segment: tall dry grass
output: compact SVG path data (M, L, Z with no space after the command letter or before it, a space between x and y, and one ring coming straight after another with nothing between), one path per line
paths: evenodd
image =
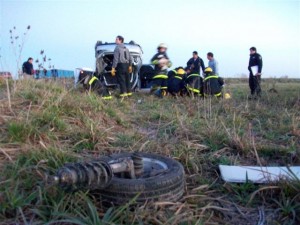
M183 224L290 224L299 222L299 180L264 185L255 185L250 182L243 184L224 184L218 172L218 164L241 165L300 165L300 147L299 83L276 83L277 93L268 92L268 83L263 83L264 93L262 99L255 101L247 101L248 88L244 83L231 81L227 84L227 89L233 95L231 100L176 98L167 97L160 99L137 92L132 98L124 100L116 99L109 101L102 100L93 93L86 93L80 89L74 89L67 82L26 80L18 81L0 82L0 165L1 169L0 182L0 224ZM98 198L88 193L64 193L57 187L46 185L45 177L55 173L56 169L68 162L93 159L100 156L119 152L136 150L161 154L177 159L184 165L186 173L186 192L181 201L173 203L169 202L152 202L133 208L134 199L126 205L105 210Z

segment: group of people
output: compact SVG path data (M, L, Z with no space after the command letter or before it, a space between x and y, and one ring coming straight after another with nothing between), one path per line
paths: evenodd
M157 53L151 58L151 64L154 65L154 75L152 78L152 85L151 92L157 96L162 97L168 94L175 96L179 95L210 96L222 97L223 93L222 88L224 84L224 80L219 76L218 63L214 58L214 54L211 52L207 52L208 67L205 67L203 60L198 55L197 51L193 51L193 57L188 60L186 67L178 67L173 70L168 71L172 64L167 54L167 45L163 43L157 47ZM120 86L120 97L132 96L129 78L132 71L132 58L129 51L124 44L124 38L121 36L116 36L116 43L117 45L114 52L113 66L111 74L117 77L117 80ZM250 57L248 69L250 73L249 75L250 99L255 99L261 95L261 89L260 85L262 66L263 64L261 55L257 53L256 47L250 47ZM202 69L203 78L200 73Z
M162 43L158 47L158 52L152 57L151 62L154 66L155 75L153 77L153 82L151 90L152 93L159 97L162 97L168 94L168 93L174 96L183 95L201 96L203 97L212 95L218 97L222 97L222 88L224 84L224 80L218 75L218 64L214 57L212 52L207 53L207 57L209 61L209 66L205 67L202 59L198 56L198 52L196 51L193 52L193 57L188 60L186 67L178 67L168 72L168 68L172 67L172 64L166 52L167 50L167 45ZM203 78L200 73L202 69Z
M203 60L198 56L198 52L194 50L192 58L188 60L186 67L178 67L172 70L168 71L172 64L167 54L167 45L162 43L158 46L156 54L152 57L151 62L154 66L154 75L152 78L152 85L151 92L160 98L168 94L175 96L182 95L203 96L201 97L210 96L223 97L222 88L224 84L224 80L219 76L218 63L214 58L214 54L211 52L207 52L208 67L205 67ZM115 47L111 75L116 77L118 83L120 88L120 97L126 97L132 95L130 80L130 75L132 72L133 59L129 51L124 44L124 38L120 35L116 37L115 43L118 45ZM261 55L257 53L256 47L250 47L250 56L248 69L250 73L249 74L250 99L255 99L261 96L261 89L260 85L262 68L263 64ZM33 59L30 57L23 65L23 74L24 78L30 78L34 76L33 64L32 66ZM111 99L110 93L106 90L103 95L103 99ZM96 84L97 77L93 77L89 83L91 86ZM203 77L200 75L201 69Z

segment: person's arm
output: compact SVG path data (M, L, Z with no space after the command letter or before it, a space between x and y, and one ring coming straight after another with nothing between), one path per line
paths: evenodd
M114 57L113 61L112 68L116 68L119 61L120 54L119 53L119 49L117 46L114 51Z
M251 68L250 64L251 66L251 56L250 56L248 65L248 69L250 73L252 73Z
M224 79L220 77L218 77L218 81L221 87L222 86L224 85Z
M30 64L30 74L33 75L34 75L34 71L33 66L34 65Z
M157 53L151 58L150 63L154 65L158 64L158 58L157 57L159 53Z
M200 64L203 72L204 74L205 66L203 60L200 58Z
M257 64L258 62L258 72L260 75L262 70L263 64L263 63L261 55L258 55L257 62L258 60Z
M219 73L219 68L218 63L215 59L215 70L214 72L217 76Z
M187 63L187 67L190 68L193 63L193 59L191 59L193 58L189 59Z
M133 63L133 57L129 50L127 49L129 56L129 65L131 66Z

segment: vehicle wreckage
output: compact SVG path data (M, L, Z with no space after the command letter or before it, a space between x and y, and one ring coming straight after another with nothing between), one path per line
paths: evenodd
M119 205L127 203L132 199L137 203L143 203L147 201L178 201L182 196L185 189L184 167L177 161L171 158L151 153L140 153L123 153L102 157L97 160L87 162L69 163L58 169L55 175L50 177L48 181L52 184L57 185L67 191L90 190L100 195L101 201L104 205Z
M102 43L102 41L97 41L95 47L95 51L96 67L95 71L88 69L82 68L78 68L75 77L75 82L82 84L87 89L91 88L90 81L94 75L101 82L102 88L113 88L117 87L118 83L117 82L117 78L111 75L112 66L114 55L114 50L117 44L113 43ZM130 83L133 91L139 84L139 72L142 65L142 58L143 52L141 46L137 44L133 41L128 42L130 43L124 43L124 44L131 54L133 61L132 67L133 69L130 75Z

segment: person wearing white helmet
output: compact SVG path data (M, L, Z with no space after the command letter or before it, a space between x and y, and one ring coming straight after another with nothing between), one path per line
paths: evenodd
M164 43L160 43L157 48L158 52L152 57L151 62L154 66L154 70L155 72L153 77L152 84L151 92L154 92L156 96L163 97L167 92L167 81L168 77L167 73L167 69L171 67L172 64L168 57L166 52L167 50L167 45Z

